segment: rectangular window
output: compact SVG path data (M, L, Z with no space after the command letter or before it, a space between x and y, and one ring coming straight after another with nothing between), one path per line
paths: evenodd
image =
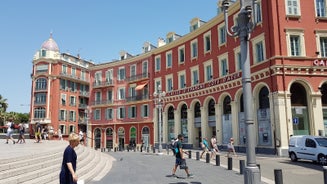
M113 109L109 108L106 109L105 117L106 115L106 120L112 120L113 118Z
M192 42L191 44L192 56L191 54L192 58L196 58L198 55L198 45L196 41Z
M70 106L76 106L76 97L74 96L70 96Z
M149 115L149 110L148 105L142 105L141 113L142 117L148 117Z
M66 94L61 94L61 105L65 106L66 104Z
M100 109L96 109L94 112L94 120L100 120L101 118L101 110Z
M210 51L211 47L211 36L210 35L206 35L204 39L205 43L205 52L206 52Z
M208 81L212 79L212 72L211 65L207 65L209 66L206 66L206 80Z
M109 90L108 92L107 90L107 98L110 103L113 99L112 96L113 98L113 91Z
M192 81L193 85L195 85L199 83L198 70L193 70L192 73L193 79L193 83Z
M145 60L142 64L142 74L146 74L145 78L146 77L148 77L147 73L148 75L148 62L146 61Z
M135 77L136 75L136 65L131 65L130 68L130 77Z
M95 95L95 103L96 105L101 104L101 92L96 92Z
M62 65L62 72L63 74L67 74L67 66L66 65Z
M172 78L168 78L167 81L167 91L172 91L173 87L172 80Z
M185 48L183 47L184 48L180 48L179 51L179 63L184 63L185 59Z
M326 0L316 0L316 16L319 17L326 17Z
M155 71L160 71L161 67L161 58L160 57L156 57L155 60Z
M106 72L106 84L112 84L113 82L113 70L111 69L107 71Z
M137 106L131 106L130 108L129 106L128 117L131 118L136 118L136 112L137 114L136 107Z
M69 111L69 121L74 122L76 121L76 112L74 111Z
M66 119L66 110L60 110L59 120L61 121L65 121Z
M300 45L300 40L299 36L295 35L291 35L290 38L290 44L291 52L291 56L299 56L301 55L300 50L301 52Z
M226 43L226 39L227 37L226 33L225 26L223 26L219 28L219 45L222 45Z
M100 85L101 83L101 77L102 73L100 72L96 72L95 75L95 83L96 85Z
M76 75L76 68L72 68L71 71L72 69L71 73L72 77L75 77Z
M180 75L179 78L180 80L179 81L180 87L179 85L180 89L182 89L186 87L185 76L186 75Z
M227 59L225 58L220 61L221 63L220 67L221 65L221 76L226 76L228 73Z
M122 100L125 99L125 88L119 88L118 93L118 100Z
M118 117L116 118L121 119L125 118L125 108L124 107L120 107L116 110L118 111L117 114Z
M259 62L263 61L264 59L264 53L263 42L261 41L259 42L255 45L256 53L256 61Z
M167 68L171 68L172 66L172 53L170 52L166 54L166 60L167 58L166 63L167 61L166 66Z
M320 47L321 57L327 57L327 37L321 37L320 40Z
M261 0L259 1L257 1L256 9L255 14L256 12L255 18L256 18L255 22L256 20L256 23L261 23L262 21L262 13L261 8L262 10L261 4Z
M290 15L299 15L299 4L298 0L287 0L287 14Z
M125 68L119 68L118 73L118 80L124 80L126 76L125 72Z

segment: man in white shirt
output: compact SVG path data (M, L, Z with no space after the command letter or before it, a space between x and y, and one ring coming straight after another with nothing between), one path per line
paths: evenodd
M9 118L9 123L8 121L6 125L7 127L7 132L6 137L7 135L6 140L6 144L8 144L8 140L10 139L14 142L12 143L15 144L15 141L12 136L13 134L14 129L12 128L13 122L12 121L14 120L10 119Z

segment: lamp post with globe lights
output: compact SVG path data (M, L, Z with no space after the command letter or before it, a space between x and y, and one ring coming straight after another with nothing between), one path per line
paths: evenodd
M162 151L162 111L164 103L164 97L166 96L166 92L164 90L163 92L160 84L157 88L157 91L153 93L155 104L158 109L159 113L158 114L158 122L159 140L159 147L158 151L161 155Z
M228 9L230 4L229 0L222 0L222 8L224 12L225 28L228 35L233 36L238 36L240 40L241 53L242 73L242 82L244 97L244 108L246 128L246 138L247 136L246 146L247 162L244 173L244 184L257 184L261 183L260 171L256 163L255 148L255 134L255 127L253 115L254 110L252 100L251 72L250 69L249 46L250 35L254 28L256 22L255 18L256 2L255 0L240 0L240 11L238 15L237 21L237 25L232 27L232 33L229 32L228 21Z

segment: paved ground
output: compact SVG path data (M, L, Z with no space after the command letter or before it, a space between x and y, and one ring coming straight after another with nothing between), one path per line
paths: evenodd
M198 161L194 159L187 159L186 161L191 173L195 176L192 178L186 178L185 171L179 169L176 173L180 178L171 177L171 172L175 161L175 157L171 155L159 155L151 153L129 152L111 152L107 153L116 158L117 162L113 162L113 166L111 170L101 181L92 183L93 184L105 184L109 183L122 184L129 184L127 183L139 184L208 184L224 183L237 184L244 183L244 176L239 174L239 172L232 170L228 170L221 166L215 166L215 164L210 163L206 163L203 161Z

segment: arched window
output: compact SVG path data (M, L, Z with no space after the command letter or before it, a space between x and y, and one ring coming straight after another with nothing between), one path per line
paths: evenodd
M41 107L37 107L39 108L35 108L34 111L34 118L38 119L47 117L45 115L45 108Z
M196 103L194 107L194 116L195 118L200 117L201 117L201 112L200 107L201 109L200 104L201 103L197 102Z
M182 108L181 109L181 118L183 119L187 119L187 108L186 104L183 104Z
M264 87L260 90L259 95L259 108L261 109L265 109L269 108L269 92L267 87Z
M35 89L36 90L46 90L47 88L47 82L46 78L40 78L36 80Z
M174 109L171 105L168 109L168 120L174 120Z
M228 96L227 95L224 99L223 104L223 114L231 114L231 98Z
M208 116L214 116L215 114L215 101L212 99L211 99L208 104Z

